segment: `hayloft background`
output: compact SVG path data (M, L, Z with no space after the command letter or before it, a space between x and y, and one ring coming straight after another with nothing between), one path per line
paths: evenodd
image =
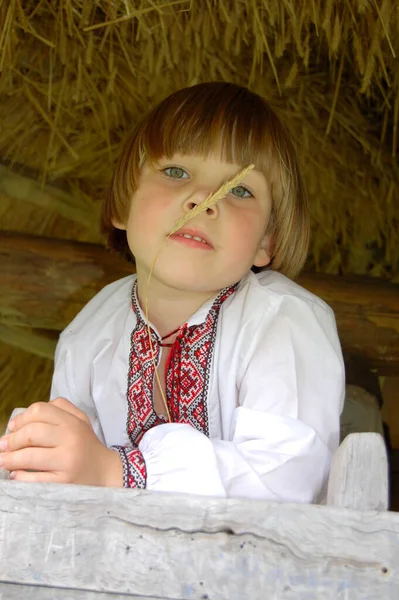
M395 0L125 0L0 0L0 230L102 244L98 231L98 210L123 141L142 113L176 89L203 81L222 80L244 84L267 98L290 127L296 139L309 196L312 221L312 245L306 270L342 275L357 274L399 282L398 220L399 216L398 122L399 114L399 3ZM48 398L53 362L48 356L55 341L54 334L13 326L12 315L2 313L0 327L0 421L7 418L12 408ZM37 344L36 333L50 345Z

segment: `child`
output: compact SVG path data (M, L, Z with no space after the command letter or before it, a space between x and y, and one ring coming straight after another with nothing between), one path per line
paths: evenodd
M276 501L313 502L319 499L328 476L331 458L339 443L339 419L344 397L344 368L333 313L325 303L291 281L305 262L308 240L308 219L305 198L294 149L287 132L263 99L244 88L228 83L204 83L176 92L150 111L136 128L120 158L102 212L102 227L110 245L135 262L136 274L110 284L97 294L62 333L57 349L50 403L36 403L15 419L11 433L1 441L3 466L18 480L67 482L225 496L260 498ZM250 163L256 167L220 201L187 223L168 239L175 222ZM159 253L147 290L147 283L155 256ZM144 313L147 299L149 328Z

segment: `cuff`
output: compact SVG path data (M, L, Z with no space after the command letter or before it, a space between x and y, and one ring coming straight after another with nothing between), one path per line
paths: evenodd
M142 453L138 448L126 448L122 446L112 446L111 448L119 453L123 466L123 488L139 488L143 489L146 488L147 476L146 465Z
M211 496L225 497L226 493L219 472L218 463L211 440L204 434L195 429L191 425L182 423L165 423L151 428L145 433L140 441L139 446L145 461L147 473L146 489L166 492L187 493Z

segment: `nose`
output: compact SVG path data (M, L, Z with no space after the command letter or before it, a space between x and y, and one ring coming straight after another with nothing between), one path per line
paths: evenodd
M183 203L183 208L185 214L200 204L202 204L213 192L210 190L199 190L192 193L185 199ZM214 204L203 211L207 216L215 218L219 213L219 209L218 204Z

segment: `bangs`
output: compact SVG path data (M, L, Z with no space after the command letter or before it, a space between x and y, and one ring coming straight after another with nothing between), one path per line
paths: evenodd
M277 129L280 124L274 114L262 98L244 88L228 83L209 83L194 86L177 92L159 104L148 116L140 131L138 141L142 158L154 162L162 157L170 158L176 153L184 155L191 154L205 156L220 151L221 159L227 162L247 166L252 163L272 183L276 157L279 153L276 149Z

